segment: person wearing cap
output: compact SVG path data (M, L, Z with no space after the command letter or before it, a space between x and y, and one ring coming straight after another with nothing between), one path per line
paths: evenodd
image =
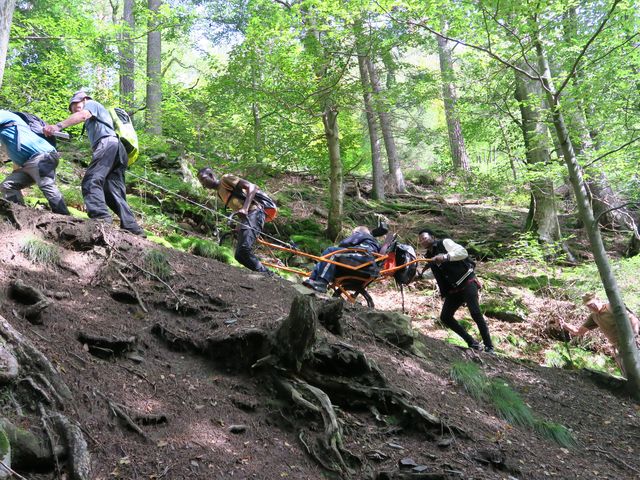
M25 205L21 190L34 184L38 186L49 203L51 210L55 213L66 215L70 214L61 193L55 183L55 173L60 157L54 146L33 131L21 117L8 110L0 110L0 142L5 146L8 155L14 166L13 172L6 177L0 185L0 191L5 199L18 204Z
M471 349L482 350L482 346L466 330L454 317L455 313L462 305L466 303L472 318L477 326L484 344L484 351L488 353L494 353L494 348L486 321L480 309L478 292L481 286L475 275L473 262L468 259L468 254L465 248L448 238L438 239L430 229L422 229L418 235L418 244L425 249L425 255L433 260L426 265L427 270L422 272L422 278L435 279L444 301L440 315L441 322L461 337Z
M92 160L85 173L82 183L82 193L89 218L108 223L113 222L109 209L116 213L120 219L121 228L136 235L145 236L144 231L138 224L126 200L125 173L128 163L126 151L115 132L110 114L103 105L95 101L83 91L77 91L70 100L69 107L71 115L64 120L54 125L47 125L44 129L45 134L49 136L68 127L84 122L93 153Z
M585 293L582 298L583 303L588 309L590 313L585 322L578 328L568 324L563 324L564 329L574 336L582 336L589 331L599 328L612 345L614 352L614 358L622 373L625 374L621 358L618 347L619 343L619 336L615 318L610 304L601 300L593 293ZM633 334L637 337L640 330L640 321L632 312L628 311L628 317L630 321Z

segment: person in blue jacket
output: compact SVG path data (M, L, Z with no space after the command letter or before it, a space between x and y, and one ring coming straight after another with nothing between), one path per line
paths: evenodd
M338 246L329 247L322 252L323 257L346 248L354 248L362 251L351 254L355 257L360 257L359 261L363 263L373 260L371 253L379 253L381 247L366 226L359 226L354 228L351 235L340 242ZM321 293L325 293L329 284L334 280L338 266L332 263L321 261L316 264L308 279L303 281L303 285Z
M59 162L59 154L51 144L35 133L31 129L21 117L10 111L0 109L0 141L6 148L9 159L13 162L14 170L0 183L0 192L5 199L18 204L25 205L21 190L35 184L39 187L54 213L69 215L68 209L60 192L55 183L55 172Z

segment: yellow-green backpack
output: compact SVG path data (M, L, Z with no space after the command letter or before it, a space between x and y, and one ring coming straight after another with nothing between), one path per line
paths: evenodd
M139 153L139 146L137 134L134 128L130 117L124 109L117 107L109 107L107 109L112 119L115 132L124 146L128 156L128 166L130 166L138 159Z

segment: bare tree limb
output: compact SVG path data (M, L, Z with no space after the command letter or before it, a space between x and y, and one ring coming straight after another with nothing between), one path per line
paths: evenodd
M579 63L586 53L588 49L602 31L608 21L611 17L620 0L614 0L610 9L596 30L584 45L582 49L576 58L570 70L565 79L557 89L555 93L556 98L559 98L563 90L571 79L575 76Z

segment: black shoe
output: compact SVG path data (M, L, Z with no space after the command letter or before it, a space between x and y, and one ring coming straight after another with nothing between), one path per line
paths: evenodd
M485 346L484 351L485 353L494 354L495 354L495 351L493 346Z
M327 289L327 283L319 280L318 280L307 279L302 282L303 285L320 293L326 293Z
M270 270L267 269L263 271L258 272L269 278L275 278L279 276L274 272Z
M482 351L482 347L480 343L476 341L474 341L474 342L469 345L468 344L469 349L475 350L478 351Z

